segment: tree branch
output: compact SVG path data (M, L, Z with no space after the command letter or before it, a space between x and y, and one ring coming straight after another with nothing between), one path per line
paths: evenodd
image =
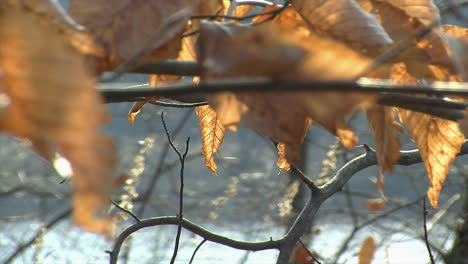
M193 223L186 219L182 219L180 226L202 237L206 240L243 250L256 250L279 249L280 253L276 263L281 264L286 264L295 246L299 239L307 230L308 223L314 216L324 201L340 190L351 178L356 173L366 168L377 164L376 152L370 148L366 146L366 153L350 161L343 166L328 183L321 187L313 187L311 193L311 197L284 237L278 240L274 240L259 242L250 242L234 240L211 232ZM141 220L125 229L118 237L114 245L113 250L109 252L111 257L110 264L116 264L120 249L125 239L133 233L143 228L161 225L179 225L179 217L158 217ZM411 150L409 151L401 151L397 164L406 166L418 163L422 161L418 150ZM460 153L458 155L468 154L468 144L466 141L462 146ZM376 221L377 217L371 221Z
M280 253L276 264L287 264L290 256L295 245L301 236L306 232L307 224L313 218L317 211L321 206L321 204L342 188L352 177L356 173L366 168L377 164L376 152L370 148L366 147L366 153L350 161L343 166L328 183L323 186L319 187L318 191L313 191L309 200L283 239L280 249ZM401 151L397 164L406 166L418 163L422 161L420 154L418 150L412 150L408 151ZM458 155L468 154L468 144L466 141L462 147L460 152Z
M271 240L260 242L251 242L235 240L209 231L186 219L183 219L181 226L207 240L212 242L225 245L234 248L244 250L251 250L255 251L271 249L278 249L283 240ZM130 226L121 233L114 244L113 250L110 253L111 258L109 263L113 264L117 263L119 252L123 243L128 236L137 231L144 228L162 225L178 225L179 221L179 218L174 216L166 216L164 217L160 217L144 219Z

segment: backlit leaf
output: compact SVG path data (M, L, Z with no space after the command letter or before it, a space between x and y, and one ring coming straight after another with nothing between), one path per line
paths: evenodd
M444 182L449 171L449 167L459 152L462 145L465 139L459 128L459 124L456 122L442 119L425 114L402 109L398 109L400 121L407 127L419 150L431 185L427 191L427 195L432 206L438 208L438 198ZM395 65L392 79L397 82L416 83L415 79L407 73L402 65ZM424 73L432 76L427 77L438 80L449 80L455 77L444 69L433 66L428 68L431 72Z
M460 132L458 123L453 121L445 120L420 113L400 109L399 114L400 118L404 124L408 127L417 146L420 151L431 185L427 193L430 202L433 207L437 208L439 195L449 170L449 166L453 161L458 153L465 139L462 133Z
M205 164L208 169L216 175L217 167L214 157L214 154L218 152L224 138L225 132L225 128L218 118L216 112L207 105L203 106L196 107L196 113L199 119L200 129L202 137L202 152L205 158Z
M297 31L281 27L282 23L288 20L292 23L303 23L294 19L302 19L291 9L287 9L271 22L251 28L233 25L210 23L202 24L199 45L199 58L204 70L203 78L207 79L257 77L278 79L321 80L344 80L354 78L371 62L356 52L335 41L315 35L305 27L297 28ZM209 103L218 114L219 119L228 128L233 128L241 120L249 127L279 143L296 150L302 141L306 120L309 118L341 138L344 145L351 146L358 141L345 122L345 117L362 103L372 99L370 95L355 93L322 92L310 93L303 92L291 93L267 92L231 93L227 92L208 96Z

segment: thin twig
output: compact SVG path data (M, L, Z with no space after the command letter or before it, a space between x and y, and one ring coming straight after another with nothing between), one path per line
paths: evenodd
M141 221L140 220L133 212L122 207L116 202L112 200L111 201L111 202L114 206L123 211L129 215L137 222Z
M166 107L181 108L194 108L200 106L207 105L208 103L209 102L205 102L189 103L169 102L161 101L157 101L155 102L148 102L151 104L158 105Z
M320 264L321 264L321 263L308 248L305 244L300 238L299 241L303 248L308 252L309 256L313 259L315 263Z
M193 20L207 19L210 20L220 19L229 20L241 21L251 19L260 16L270 15L273 17L277 15L283 11L293 0L287 0L285 4L274 10L266 12L253 14L240 17L236 16L221 15L217 14L207 15L199 15L191 16L190 19Z
M427 216L428 212L426 208L426 200L424 197L423 202L423 221L424 235L424 239L427 249L430 259L431 264L435 264L435 262L431 249L428 239L428 233L426 224L427 222Z
M186 143L185 150L183 154L177 149L172 140L165 121L164 118L164 111L161 115L161 118L168 141L171 146L178 156L180 163L181 167L179 175L180 177L179 203L178 223L178 227L175 241L174 250L170 263L173 264L175 261L177 255L179 244L182 227L183 213L183 201L184 179L184 175L185 159L188 153L189 147L190 137L187 138Z
M136 211L136 215L140 216L144 215L146 209L149 204L148 202L151 195L156 185L158 180L163 173L165 169L164 164L168 155L170 149L170 145L168 143L164 143L161 148L161 153L159 156L160 158L156 161L155 170L147 186L148 186L143 192L140 196L140 201L141 205ZM191 111L187 111L178 123L176 127L173 131L173 135L174 137L181 131L188 119L191 115ZM132 236L128 239L126 255L130 250Z
M207 240L208 239L203 239L197 246L194 251L189 262L189 264L192 264L193 261L197 252L200 248Z
M291 171L303 181L309 188L312 192L313 193L319 191L319 187L307 176L298 168L296 166L292 165L291 167Z

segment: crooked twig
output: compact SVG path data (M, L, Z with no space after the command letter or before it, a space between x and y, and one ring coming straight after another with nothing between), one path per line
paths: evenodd
M181 166L179 175L180 177L179 203L178 223L178 227L175 241L174 250L170 263L173 264L175 261L177 255L179 244L182 226L183 214L183 199L184 181L184 177L185 159L188 153L189 147L190 137L187 138L186 143L185 150L183 154L177 149L172 140L164 119L164 111L161 115L161 119L163 124L166 135L170 145L176 153L178 157Z
M189 264L192 264L193 261L197 252L200 248L207 240L205 239L203 239L197 246L194 251L189 262Z
M426 206L426 200L424 197L423 202L423 224L424 236L424 240L426 245L430 260L431 264L435 264L435 261L433 256L428 238L427 221L427 216L428 212Z

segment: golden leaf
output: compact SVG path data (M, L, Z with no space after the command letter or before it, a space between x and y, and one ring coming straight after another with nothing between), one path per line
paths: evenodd
M359 264L369 264L371 263L375 253L376 249L376 245L372 237L368 236L364 241L361 247L359 254Z
M464 135L460 132L459 125L457 122L442 119L425 114L402 109L398 109L398 114L401 121L409 130L414 141L420 152L431 185L427 193L431 205L436 208L438 207L438 198L444 182L449 171L449 167L459 152L462 145L465 139ZM417 71L422 69L421 75L426 75L428 80L432 79L447 81L455 78L448 69L431 65L419 68L415 62L415 69L412 73L419 73ZM393 66L392 78L395 82L416 83L416 79L407 72L403 64L397 64Z
M225 132L225 128L218 118L216 112L207 105L203 106L200 106L195 109L197 115L199 119L201 135L202 135L202 152L205 158L205 164L208 169L216 175L217 167L214 157L214 154L218 152L224 138Z
M99 134L100 127L108 117L99 94L96 90L95 80L88 70L83 55L71 47L57 34L57 30L53 24L48 24L43 17L38 16L26 9L2 5L0 9L0 39L9 40L0 43L0 66L2 73L0 80L0 96L4 99L0 111L0 130L9 132L18 137L28 139L37 151L50 161L54 161L57 152L61 153L66 160L71 164L73 193L73 219L75 223L91 231L110 234L113 227L112 223L104 214L109 204L110 195L113 188L113 172L115 165L115 153L113 144L110 139Z
M431 205L436 208L438 207L438 198L444 182L449 171L449 166L453 161L458 153L465 139L462 133L460 132L458 123L453 121L445 120L425 114L399 109L399 115L401 120L408 128L421 154L431 185L427 193Z

